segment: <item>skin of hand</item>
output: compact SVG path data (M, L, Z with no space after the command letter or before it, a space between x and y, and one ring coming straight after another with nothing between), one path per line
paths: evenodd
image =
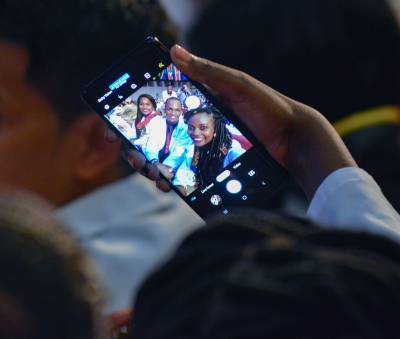
M341 168L357 166L353 158L341 139L332 126L320 113L310 107L289 98L281 94L250 76L242 72L193 55L180 46L176 45L171 49L171 57L176 66L191 78L208 87L221 101L225 106L237 115L278 163L287 168L289 172L301 186L309 200L313 197L315 191L325 178L334 171ZM141 156L138 152L133 151L127 159L137 170L137 165ZM158 172L151 170L152 174L157 178ZM165 183L157 182L164 188Z
M168 166L164 165L160 163L157 163L156 165L159 171L166 179L171 180L174 176L174 174L172 168Z

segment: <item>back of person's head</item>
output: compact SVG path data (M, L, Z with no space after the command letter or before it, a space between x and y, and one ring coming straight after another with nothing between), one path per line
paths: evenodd
M0 196L0 265L1 269L0 282L0 339L92 339L100 337L100 316L101 298L90 266L73 239L64 231L62 226L50 218L45 208L35 201L26 200L16 196Z
M377 106L400 103L400 69L397 64L400 57L400 31L391 9L385 0L307 0L303 1L289 0L278 1L270 0L252 0L248 1L230 0L212 0L188 37L191 49L196 53L247 72L285 94L318 109L332 121L351 113Z
M192 50L196 53L247 72L286 95L316 108L333 123L355 113L364 113L344 126L353 128L352 132L340 132L358 164L372 174L389 200L396 208L400 210L400 190L396 184L400 166L399 125L400 85L400 28L393 11L386 0L301 0L252 0L246 1L212 0L188 38ZM379 108L390 106L390 112L375 111ZM372 109L372 115L364 115Z
M188 237L169 261L149 278L142 287L136 300L132 325L132 338L140 339L153 338L215 339L220 338L240 339L283 338L369 338L392 337L397 333L397 310L400 305L400 247L388 239L368 234L339 231L324 231L306 223L277 216L259 215L253 213L215 222Z

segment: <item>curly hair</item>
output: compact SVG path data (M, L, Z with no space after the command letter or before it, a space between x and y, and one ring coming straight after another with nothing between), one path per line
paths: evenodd
M194 115L202 113L212 116L215 124L214 136L210 144L200 147L195 147L194 155L192 165L196 175L197 185L202 186L210 182L214 177L223 167L224 160L229 150L232 146L232 136L226 126L226 122L225 118L221 113L221 112L214 107L210 106L205 108L200 108L187 111L185 115L185 122L187 123Z
M173 26L158 3L153 0L76 0L72 2L65 0L3 0L1 4L0 19L0 38L21 44L28 52L30 63L27 75L27 80L44 94L54 106L62 121L67 123L72 121L81 113L89 110L80 97L81 88L85 85L103 70L108 67L118 58L140 43L148 35L156 35L168 45L172 44L175 38Z

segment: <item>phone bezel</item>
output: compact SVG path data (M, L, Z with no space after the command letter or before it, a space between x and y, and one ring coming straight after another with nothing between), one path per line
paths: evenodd
M82 89L82 97L87 104L105 121L107 125L122 141L128 148L137 150L133 144L106 118L106 115L98 111L93 103L89 94L91 87L108 74L112 72L120 66L125 64L133 57L145 49L151 47L155 48L160 55L165 59L166 65L172 63L168 48L164 45L155 37L149 36L140 44L133 49L126 55L120 58ZM256 139L246 126L233 112L222 105L218 98L211 94L209 90L202 84L188 77L188 82L191 82L206 98L210 102L230 121L232 122L235 127L239 129L243 136L249 140L253 145L252 149L265 162L275 167L276 171L280 175L275 175L273 179L280 182L282 187L287 181L288 174L285 168L280 165L267 151L260 141ZM198 214L203 218L207 216L196 209L196 205L191 203L190 198L191 194L185 196L167 179L160 173L160 176L167 181L171 189L175 192ZM142 84L134 90L133 89L131 95L144 86ZM202 188L198 187L195 192ZM123 102L125 98L120 101Z

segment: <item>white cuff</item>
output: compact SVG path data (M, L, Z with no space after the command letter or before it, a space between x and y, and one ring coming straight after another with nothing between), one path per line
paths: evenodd
M307 213L312 221L321 226L353 230L356 231L366 231L377 234L389 236L394 240L400 242L400 216L394 209L384 196L380 188L371 176L365 171L357 167L346 167L338 170L329 175L322 183L317 190L311 202Z

